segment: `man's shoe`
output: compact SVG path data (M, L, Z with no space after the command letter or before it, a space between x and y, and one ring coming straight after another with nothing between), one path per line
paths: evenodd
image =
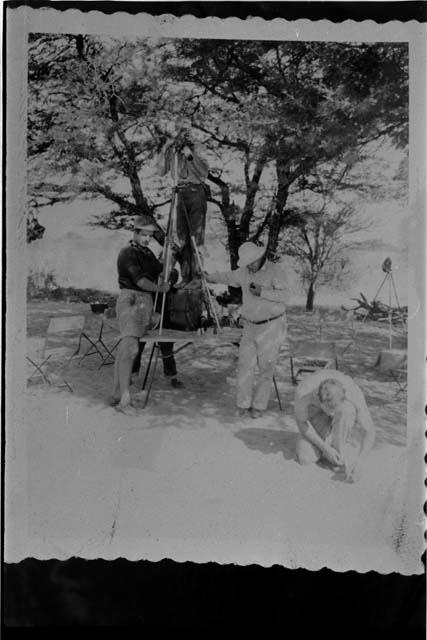
M137 415L137 409L132 405L131 404L123 405L119 403L114 407L116 411L132 417L138 416Z
M108 407L109 406L114 407L118 405L120 402L120 398L118 398L114 396L110 396L107 400Z
M264 415L264 411L252 408L251 411L251 417L254 419L260 418Z
M248 416L250 409L248 408L237 408L236 411L236 417L242 418Z
M175 388L183 388L184 386L184 385L181 381L176 378L172 378L171 381L171 386Z

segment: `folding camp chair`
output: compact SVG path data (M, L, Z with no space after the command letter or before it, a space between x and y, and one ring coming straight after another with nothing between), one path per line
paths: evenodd
M389 377L397 384L398 388L395 395L396 398L407 391L408 382L407 381L407 351L404 349L395 349L393 350L385 350L380 353L374 366L382 373Z
M45 369L50 356L45 356L46 337L41 338L29 337L27 339L26 359L28 364L27 379L27 383L31 380L41 379L45 383L50 385L50 381L48 377L48 373Z
M399 397L402 394L406 394L408 385L407 376L407 368L398 368L400 369L391 370L390 375L395 383L397 384L398 388L395 394L395 398Z
M300 379L304 374L311 373L321 369L328 369L333 368L338 369L338 360L335 342L317 341L319 342L305 342L297 344L290 344L290 363L292 384L297 385Z
M48 367L55 366L60 369L61 372L76 354L76 343L84 325L84 316L65 316L61 317L51 318L45 338L27 338L27 362L31 365L27 381L41 378L43 382L50 385L54 384L59 387L67 387L70 391L74 391L70 385L64 378L60 383L54 382L54 376L48 371Z
M116 337L114 344L110 347L107 343L104 334L107 328L114 331L117 331L117 327L113 326L110 318L104 313L102 316L98 332L96 336L92 337L88 329L84 328L81 332L79 338L79 342L77 350L77 355L81 351L83 340L90 344L88 348L81 356L79 362L80 365L84 359L90 356L97 355L101 360L98 369L99 369L103 366L114 363L114 352L117 348L121 339Z

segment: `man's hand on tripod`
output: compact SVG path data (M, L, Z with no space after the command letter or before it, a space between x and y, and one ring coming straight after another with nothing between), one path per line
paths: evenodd
M159 284L157 286L157 291L160 293L167 293L170 289L170 285L169 283L159 282Z

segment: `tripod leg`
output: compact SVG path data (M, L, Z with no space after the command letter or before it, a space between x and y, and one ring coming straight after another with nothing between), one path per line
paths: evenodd
M394 279L392 274L390 274L391 280L392 285L394 293L399 311L401 311L401 308L396 288Z
M151 378L149 382L145 399L143 406L143 409L145 409L148 403L149 398L151 390L154 380L156 372L157 365L159 353L160 348L158 343L155 343L153 348L157 349L156 350L155 358L154 359L154 363L152 367L152 373Z
M211 296L207 282L204 277L200 257L194 236L190 236L192 241L195 254L197 258L198 263L201 275L201 279L206 291L208 302L213 316L215 320L216 326L218 331L222 330L221 329L218 317Z
M150 354L144 377L142 388L142 390L144 390L146 385L151 366L153 357L154 351L156 347L156 343L153 343Z
M173 190L170 210L165 240L163 255L163 271L159 278L158 283L162 280L165 283L168 279L170 274L169 273L171 267L170 262L170 255L172 239L173 225L173 219L176 214L177 198L177 190L176 186ZM162 297L159 330L159 335L162 334L164 318L166 297L166 293L162 292ZM153 309L156 311L159 292L156 292Z
M375 302L384 284L389 276L389 274L387 273L384 278L379 287L373 299L373 302Z
M387 272L377 291L372 301L372 305L374 304L379 294L389 275ZM363 319L362 323L364 323L369 314L369 310L368 310L365 315Z
M215 321L216 326L218 331L221 331L220 323L214 306L212 300L208 285L204 277L202 264L198 248L196 242L192 227L186 209L184 209L186 223L190 239L190 245L195 256L200 274L201 281L205 289L209 306Z
M279 405L280 411L283 411L280 396L278 389L276 380L274 376L273 377L273 382L277 399Z

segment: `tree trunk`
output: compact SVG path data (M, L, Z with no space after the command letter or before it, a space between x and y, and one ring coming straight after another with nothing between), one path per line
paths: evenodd
M227 225L227 230L228 246L230 266L232 270L237 269L238 257L238 252L240 244L236 226L234 223L228 222Z
M238 256L238 251L241 241L236 224L237 208L230 198L230 186L219 177L209 173L208 178L221 189L221 202L216 202L220 209L227 229L228 250L229 252L230 266L232 270L237 268Z
M315 290L313 282L310 282L309 287L307 293L306 304L306 308L305 306L306 311L313 311L314 307Z
M271 216L269 227L269 233L266 254L266 260L272 260L276 255L277 247L279 239L280 233L284 225L284 213L286 204L288 197L290 183L288 169L288 160L276 160L276 172L278 184L275 209Z
M112 95L109 98L110 117L115 124L114 131L121 143L123 149L119 149L115 144L112 136L109 137L116 155L120 158L123 173L128 177L131 187L132 195L135 201L136 206L140 215L144 214L153 217L153 211L144 195L138 174L136 157L133 145L127 138L125 133L121 128L116 96Z
M239 228L240 240L240 244L247 241L250 233L250 224L253 217L256 196L259 189L259 184L266 162L266 158L262 155L257 162L254 169L252 177L249 180L249 175L246 181L246 196L242 214L241 216Z
M275 211L273 211L270 220L266 256L267 260L271 260L275 258L280 234L283 227L283 214L288 195L288 190L284 188L278 196Z
M228 247L230 264L231 270L237 269L238 261L239 257L238 252L240 244L240 239L234 220L227 223ZM242 291L240 287L237 288L229 286L228 289L234 303L240 304L242 299Z
M240 238L236 224L237 207L230 199L230 186L220 178L210 173L209 172L208 178L221 189L221 202L216 202L220 209L227 229L227 238L230 266L231 270L237 269L238 260L238 250L241 243ZM241 299L241 288L228 287L229 292L234 302L240 303Z
M148 203L143 193L143 192L137 169L137 165L134 151L131 144L127 140L124 134L121 131L118 135L124 147L126 156L123 159L122 165L125 173L127 176L130 182L132 193L134 199L140 215L146 215L153 216L153 208Z

